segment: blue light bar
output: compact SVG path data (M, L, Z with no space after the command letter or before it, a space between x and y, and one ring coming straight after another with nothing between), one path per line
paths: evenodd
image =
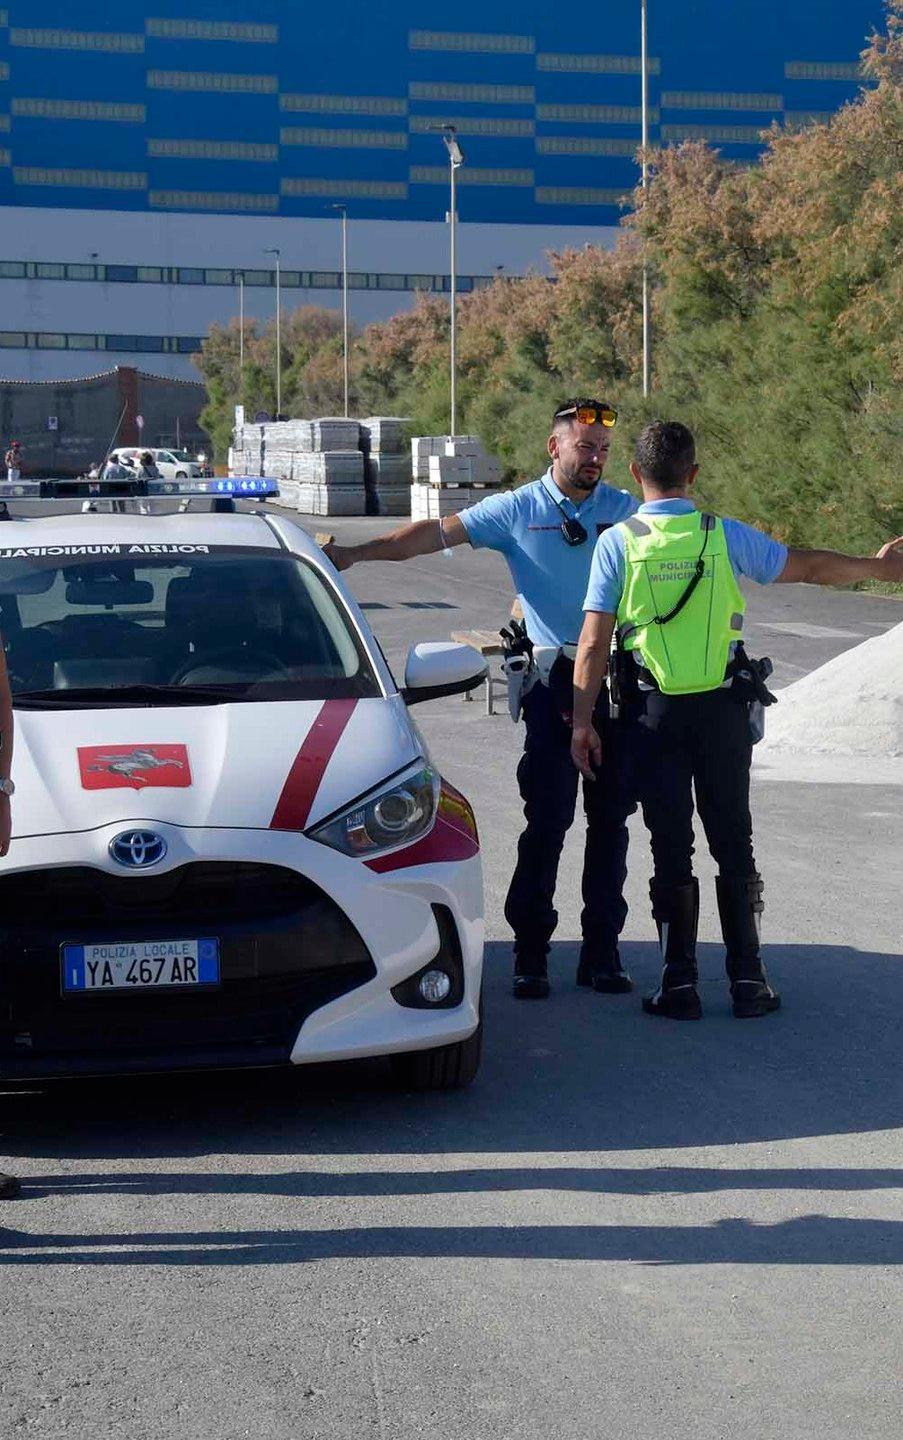
M0 481L0 501L88 499L104 500L154 498L158 499L203 497L210 498L253 499L278 497L278 481L263 477L234 477L223 479L147 480L131 479L107 480L82 478L73 480L29 479L14 481Z

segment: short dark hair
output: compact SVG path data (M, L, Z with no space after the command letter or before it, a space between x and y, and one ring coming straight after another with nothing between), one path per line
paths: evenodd
M637 439L634 455L635 462L643 478L661 489L679 488L685 482L696 460L695 441L691 432L683 423L672 421L653 421L646 425Z
M574 414L563 414L564 411L574 411L579 408L597 406L601 403L595 398L581 396L563 400L556 408L552 420L552 427L553 432L558 426L572 424L576 418Z

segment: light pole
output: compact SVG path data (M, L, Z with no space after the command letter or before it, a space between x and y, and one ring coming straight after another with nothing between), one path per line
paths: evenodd
M347 238L347 208L344 204L336 203L328 207L340 213L341 217L342 251L342 285L343 307L343 366L344 412L345 419L349 414L349 318L348 295L348 261Z
M276 293L275 314L276 342L276 416L280 415L282 410L281 399L281 314L280 291L280 258L281 250L277 247L268 247L264 253L272 253L275 257L275 289Z
M647 0L641 0L641 133L642 155L641 185L645 195L648 185L648 34ZM644 398L650 394L650 370L651 352L649 275L644 241L644 250L642 272L642 332L643 338L642 385Z
M240 270L238 274L240 328L239 333L239 385L240 395L243 395L244 336L244 273Z
M450 433L453 437L457 432L456 379L456 304L457 270L456 231L457 222L456 201L457 171L464 163L465 157L457 141L457 131L454 125L447 124L435 127L440 130L449 156L450 176L450 212L449 216L450 230Z

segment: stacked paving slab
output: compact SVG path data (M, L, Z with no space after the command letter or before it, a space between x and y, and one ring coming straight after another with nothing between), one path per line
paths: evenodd
M236 430L232 459L232 473L238 475L262 475L280 481L279 504L302 513L319 516L342 515L363 515L365 511L364 458L360 449L360 426L356 420L339 417L324 417L316 419L246 424Z
M483 498L502 483L502 469L500 461L487 453L477 436L426 436L411 438L412 483L410 489L410 511L412 520L441 518L459 511Z
M360 444L364 459L364 476L367 515L407 515L410 503L410 478L406 442L410 421L402 417L373 416L360 421Z

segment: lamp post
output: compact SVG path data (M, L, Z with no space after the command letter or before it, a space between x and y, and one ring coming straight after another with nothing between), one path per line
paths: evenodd
M456 375L456 311L457 265L456 233L457 219L456 203L457 171L464 163L465 157L458 143L456 126L449 124L433 127L440 130L449 157L450 177L450 211L449 215L450 233L450 433L453 437L457 432Z
M239 294L239 318L240 322L239 339L239 391L243 394L244 337L244 274L242 270L237 271Z
M344 414L346 419L349 414L349 318L348 295L348 261L347 238L347 208L344 204L336 203L328 206L341 214L342 254L342 286L343 308L343 368Z
M276 412L277 416L281 414L282 407L281 402L281 314L280 291L280 258L281 250L277 247L268 247L264 252L275 256L275 290L276 294L275 305L276 351Z
M647 0L641 0L641 133L642 155L641 185L644 193L648 187L648 30ZM648 265L644 246L642 273L642 333L643 339L642 380L643 396L648 398L650 391L651 345L650 309Z

